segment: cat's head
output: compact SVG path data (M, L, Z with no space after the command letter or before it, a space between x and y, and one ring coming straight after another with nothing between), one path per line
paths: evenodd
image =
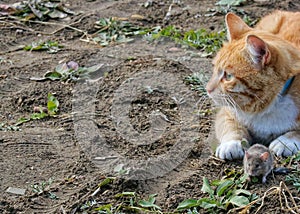
M226 106L231 106L238 110L252 113L261 111L267 107L277 96L280 92L285 81L289 78L288 74L283 74L282 70L287 69L280 62L283 56L277 54L278 51L274 45L276 39L280 44L285 42L270 33L251 28L239 17L229 12L226 16L227 35L229 42L224 44L213 60L214 67L213 74L206 87L208 94L218 105Z

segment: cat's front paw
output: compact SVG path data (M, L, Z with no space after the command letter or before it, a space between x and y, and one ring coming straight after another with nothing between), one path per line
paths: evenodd
M222 159L230 160L237 159L242 159L244 155L244 151L242 147L241 141L236 140L232 140L230 141L221 143L217 148L216 151L216 156Z
M282 156L287 157L297 153L300 149L300 140L295 137L282 135L276 139L269 145L269 149L275 154L278 156Z

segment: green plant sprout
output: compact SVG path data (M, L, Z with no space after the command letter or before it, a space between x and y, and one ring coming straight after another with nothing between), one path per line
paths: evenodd
M39 120L48 117L54 117L58 112L59 103L56 97L54 97L54 95L50 93L48 93L47 111L46 113L43 108L44 107L39 107L39 113L32 113L29 118L20 118L16 124L15 125L15 126L19 126L24 123L34 120Z
M257 198L257 196L244 189L243 189L246 182L247 177L238 172L234 171L235 172L230 175L234 177L227 177L227 178L210 182L207 178L203 177L203 185L201 189L203 193L209 194L208 196L200 199L189 199L185 200L178 205L177 210L180 211L189 210L192 208L202 208L210 212L216 212L219 210L229 211L231 209L237 207L241 207L245 206Z
M44 42L40 41L41 42L33 42L29 45L26 45L24 48L24 50L29 51L47 51L47 53L56 53L61 50L62 47L63 49L63 46L58 44L58 42L54 41L48 41Z

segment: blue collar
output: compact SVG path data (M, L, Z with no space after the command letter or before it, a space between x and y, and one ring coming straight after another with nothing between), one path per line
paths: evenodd
M282 96L286 95L292 84L295 78L295 76L291 77L291 78L287 80L280 93L281 97Z

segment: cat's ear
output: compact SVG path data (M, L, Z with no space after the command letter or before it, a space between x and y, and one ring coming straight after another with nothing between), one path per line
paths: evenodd
M227 13L225 19L227 31L227 37L229 41L230 41L241 38L242 35L247 32L251 30L251 28L238 16L233 13Z
M269 153L267 152L265 152L260 155L260 159L263 161L266 161L269 157Z
M263 40L258 37L254 35L248 35L247 38L247 46L248 52L249 52L252 59L252 60L258 69L260 69L270 62L271 56L270 52L267 45Z

